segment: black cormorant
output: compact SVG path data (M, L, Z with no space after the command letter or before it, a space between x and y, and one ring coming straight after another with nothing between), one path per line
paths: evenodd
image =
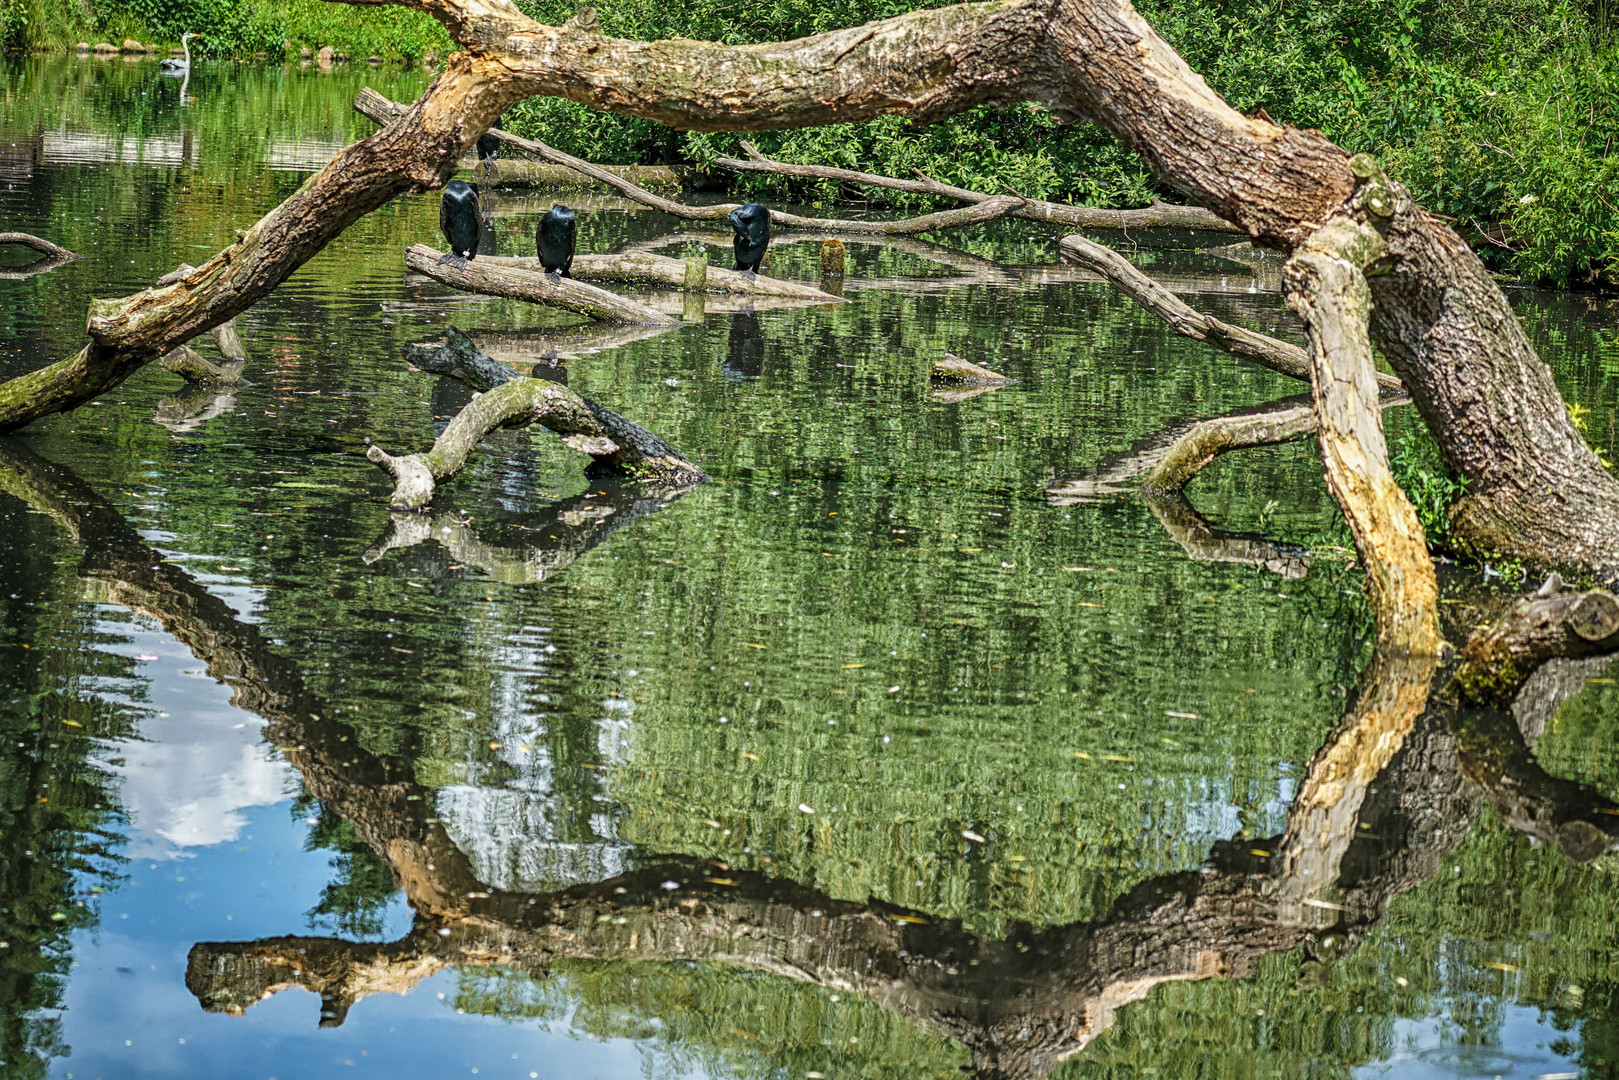
M486 132L477 140L476 147L480 165L487 177L495 177L500 143L499 139ZM491 125L490 130L503 130L500 116Z
M765 205L757 203L748 203L731 212L728 219L734 228L735 270L740 271L750 281L755 277L763 260L770 241L770 212Z
M476 185L454 179L446 185L441 199L440 226L450 251L438 260L464 269L468 260L475 256L479 241L480 225L479 191Z
M576 247L577 228L575 211L561 204L554 204L541 220L536 231L537 254L543 270L556 282L563 277L571 277L570 270Z

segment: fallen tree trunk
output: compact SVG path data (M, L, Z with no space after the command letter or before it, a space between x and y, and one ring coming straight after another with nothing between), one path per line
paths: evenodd
M1365 566L1377 621L1379 649L1411 655L1437 655L1440 645L1437 623L1437 584L1422 527L1389 470L1368 330L1371 297L1363 270L1383 257L1386 249L1379 233L1347 216L1336 216L1296 247L1285 272L1289 302L1306 322L1318 431L1328 484L1343 511ZM1381 177L1369 177L1356 201L1362 206L1383 196Z
M531 261L507 259L476 258L461 266L441 261L442 252L418 243L407 250L405 259L407 266L452 287L481 294L529 301L563 309L601 321L657 325L679 321L655 309L588 284L565 278L554 280L541 271L528 269Z
M1520 600L1493 624L1468 642L1446 694L1462 704L1500 709L1509 707L1531 674L1549 659L1606 654L1619 650L1619 598L1602 589L1585 592L1558 592L1562 581L1555 574L1537 596Z
M1117 229L1178 228L1241 232L1239 228L1199 206L1177 206L1155 201L1150 207L1122 210L1088 208L1026 198L1022 206L1012 211L1009 216L1072 228L1095 229ZM904 179L826 166L793 164L771 160L746 141L741 144L749 159L715 158L715 164L735 170L829 180L942 197L972 203L986 202L995 196L926 179Z

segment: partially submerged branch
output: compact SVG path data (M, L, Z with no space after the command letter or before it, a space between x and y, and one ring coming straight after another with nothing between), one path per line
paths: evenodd
M180 345L160 360L163 367L192 383L208 385L227 385L239 383L245 364L241 362L231 362L224 365L215 364L185 345Z
M575 254L569 271L575 279L683 288L687 285L687 264L685 260L649 254ZM726 294L763 296L837 303L845 302L841 298L805 284L759 275L750 281L739 272L712 265L706 268L703 282L706 291ZM508 267L541 275L538 259L527 257L479 256L470 266Z
M1554 574L1536 596L1520 600L1491 626L1469 640L1447 693L1463 704L1503 709L1509 706L1531 674L1549 659L1604 654L1619 651L1619 598L1602 589L1581 592L1559 592L1561 578Z
M617 471L683 485L705 481L706 474L663 440L623 417L557 383L522 377L478 351L461 331L451 328L446 346L409 346L406 355L418 369L451 376L481 391L447 426L428 452L395 457L373 443L366 457L395 476L396 485L389 506L396 511L417 510L432 500L437 484L460 470L479 441L496 429L538 423L564 436L565 444L592 457L597 464Z
M1183 336L1212 343L1232 355L1258 363L1281 374L1306 381L1310 380L1310 364L1305 350L1270 336L1228 324L1210 315L1196 312L1171 291L1135 267L1115 250L1078 235L1063 237L1059 244L1062 255L1093 270ZM1379 387L1396 390L1401 387L1399 379L1379 373L1376 377Z
M1177 206L1155 201L1150 207L1124 210L1096 209L1027 198L1008 216L1071 228L1110 229L1182 228L1238 232L1242 229L1197 206ZM830 180L948 198L970 203L981 203L994 198L990 194L952 186L926 178L904 179L826 166L793 164L771 160L745 140L741 144L749 159L716 158L716 164L733 170Z
M53 259L66 261L80 258L76 254L45 239L26 233L25 232L0 232L0 245L13 244L27 246Z
M1196 423L1175 441L1152 469L1143 486L1146 491L1167 492L1180 490L1202 469L1222 453L1231 450L1278 444L1315 433L1318 427L1313 406L1296 406L1292 408L1253 415L1219 417Z
M460 266L442 261L442 253L426 245L415 244L406 251L407 266L452 287L486 295L524 300L559 308L602 321L648 324L668 324L678 321L655 309L588 284L566 278L554 280L542 271L518 264L520 260L476 258Z
M1387 250L1377 231L1340 215L1316 231L1295 250L1287 265L1288 301L1305 321L1310 348L1316 413L1327 482L1344 513L1367 571L1382 646L1393 651L1426 655L1438 652L1437 585L1423 530L1412 507L1389 470L1368 330L1371 297L1363 271ZM1376 196L1374 181L1364 195Z

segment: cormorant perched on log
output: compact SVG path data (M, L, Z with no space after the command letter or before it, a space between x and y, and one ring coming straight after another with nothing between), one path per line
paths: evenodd
M479 191L476 185L453 179L446 185L441 199L440 227L450 251L438 261L464 269L468 260L475 256L479 241L480 225Z
M770 241L770 213L767 207L759 203L748 203L731 212L728 218L734 229L735 270L742 272L746 279L753 280L763 260Z
M495 177L500 140L487 132L477 140L476 147L480 166L487 177ZM490 130L502 130L501 117L497 117L491 126Z
M554 204L541 220L536 231L537 254L543 270L556 282L563 277L571 277L570 270L576 247L577 228L575 211L561 204Z

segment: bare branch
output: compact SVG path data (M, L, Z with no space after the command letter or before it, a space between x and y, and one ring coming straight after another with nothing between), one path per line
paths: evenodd
M418 243L407 250L405 259L407 266L452 287L482 294L530 301L564 309L602 321L649 324L665 324L677 321L655 309L588 284L568 279L553 280L543 272L514 264L515 260L494 261L484 258L473 259L462 266L441 262L442 252Z
M26 246L54 259L67 260L80 258L76 254L45 239L23 232L0 232L0 245L9 244L17 244Z

